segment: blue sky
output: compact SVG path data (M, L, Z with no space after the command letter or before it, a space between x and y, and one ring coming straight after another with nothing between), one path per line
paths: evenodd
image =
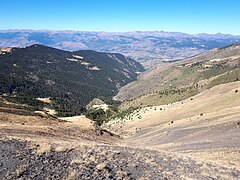
M0 0L0 29L42 29L65 30L96 31L153 31L155 30L174 31L190 33L227 33L240 35L240 15L239 11L240 5L240 0L84 0Z

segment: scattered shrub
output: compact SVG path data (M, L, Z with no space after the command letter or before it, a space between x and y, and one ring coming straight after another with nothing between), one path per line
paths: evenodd
M86 117L93 120L94 121L96 125L101 126L104 121L106 121L107 117L107 116L106 112L102 109L98 109L100 108L96 109L92 109L88 110L85 114Z

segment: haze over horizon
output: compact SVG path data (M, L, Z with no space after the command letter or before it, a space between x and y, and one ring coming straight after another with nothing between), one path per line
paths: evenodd
M164 1L147 0L149 1L138 0L126 1L128 0L116 1L99 1L95 0L85 1L78 1L74 0L70 1L63 0L59 1L54 0L50 2L46 0L35 2L29 0L21 1L14 0L10 2L6 1L1 2L1 6L4 7L0 13L0 17L6 17L1 19L0 29L4 30L11 29L30 29L37 30L41 29L54 30L96 31L113 32L149 31L156 31L179 32L194 34L203 33L214 34L218 33L240 35L238 30L240 27L240 14L237 13L240 2L236 0L214 0L210 1L206 0L198 1L192 1L186 0L180 1L176 0Z
M222 33L223 32L209 33L203 32L195 33L191 33L179 31L174 31L156 30L141 30L123 31L107 31L101 30L97 31L93 30L87 31L89 30L80 30L62 29L21 29L15 28L17 29L0 29L0 32L6 32L4 31L12 32L10 31L16 32L14 31L19 32L24 31L28 32L32 31L41 32L48 32L46 31L53 32L88 32L105 33L124 33L143 32L147 32L154 33L152 32L167 33L180 33L192 35L207 34L211 35L215 35L220 34L225 35L240 36L240 34Z

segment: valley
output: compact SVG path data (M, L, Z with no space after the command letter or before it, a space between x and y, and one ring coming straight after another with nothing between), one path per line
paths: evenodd
M240 76L239 68L240 64L240 45L234 45L232 46L218 49L214 49L204 53L199 54L194 57L171 63L164 63L148 70L139 76L138 80L128 84L122 88L114 98L114 99L123 101L126 100L122 106L131 107L129 106L135 107L147 101L144 105L158 105L158 103L164 103L166 104L186 98L196 94L204 90L215 86L219 84L235 81L239 80ZM171 97L167 96L171 93Z
M141 64L120 54L91 51L84 51L68 52L40 45L35 45L24 48L13 48L1 50L0 58L1 64L0 81L1 85L0 108L0 179L126 179L231 179L236 180L240 178L240 118L240 74L239 70L240 62L240 46L236 44L231 46L211 50L180 61L168 62L163 62L145 71Z

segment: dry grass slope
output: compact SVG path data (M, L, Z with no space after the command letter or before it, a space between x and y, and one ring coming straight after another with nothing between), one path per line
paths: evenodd
M122 135L126 138L121 142L127 145L152 148L183 153L187 155L204 160L211 160L223 164L234 165L240 168L240 150L240 140L239 142L240 134L240 93L240 82L234 82L216 86L197 95L182 101L171 104L158 106L148 107L137 110L128 117L121 121L117 120L109 122L108 126L110 130ZM120 123L115 122L120 121Z
M28 178L53 179L173 179L240 179L239 148L239 125L240 97L239 93L240 81L217 86L193 97L193 100L187 99L182 102L142 109L138 112L143 118L139 119L137 114L133 115L133 119L119 124L112 123L110 129L121 134L124 139L120 139L115 135L92 124L90 120L82 116L58 119L28 114L22 114L7 112L0 112L0 154L4 154L0 159L1 164L0 179L24 179Z
M152 68L140 75L138 80L134 82L128 84L120 89L119 93L114 98L122 101L136 98L142 95L167 90L174 89L178 89L195 86L199 82L203 80L208 80L216 76L232 71L236 71L234 78L228 77L224 77L230 82L235 81L237 78L240 79L240 74L239 70L240 64L240 45L234 45L229 47L218 49L214 49L210 51L200 54L196 56L179 61L171 63L162 63ZM206 86L202 87L198 85L198 91L201 91L209 87ZM218 83L228 83L223 81Z

